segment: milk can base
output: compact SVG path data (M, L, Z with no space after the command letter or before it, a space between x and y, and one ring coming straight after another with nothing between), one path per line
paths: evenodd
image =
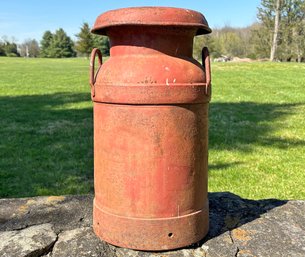
M93 228L96 235L101 239L113 245L137 250L156 251L160 251L176 249L188 246L201 240L207 234L209 225L208 208L187 215L170 218L152 219L134 218L114 215L105 211L94 203L93 218Z

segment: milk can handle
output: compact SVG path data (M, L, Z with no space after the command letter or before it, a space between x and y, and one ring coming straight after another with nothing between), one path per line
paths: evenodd
M101 51L97 48L94 48L91 53L90 66L90 78L91 94L93 98L95 95L95 89L94 85L96 81L96 77L102 65L102 55ZM95 61L96 55L98 56L98 60L99 66L96 73L95 72Z
M211 73L210 58L209 51L207 47L204 47L202 50L202 63L205 70L206 82L206 88L205 93L206 95L210 95L211 93Z

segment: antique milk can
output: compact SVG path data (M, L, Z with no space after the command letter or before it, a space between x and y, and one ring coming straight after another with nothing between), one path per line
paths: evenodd
M202 50L203 66L192 57L194 36L212 32L202 14L186 9L159 7L142 7L121 9L106 12L98 17L91 32L108 36L110 40L110 59L102 65L102 54L97 48L92 51L90 77L91 93L94 104L94 184L95 190L93 227L97 236L113 245L140 250L165 250L183 247L199 241L208 233L208 222L207 175L208 169L208 104L210 100L211 84L209 52L206 47ZM98 68L94 68L96 55L98 59Z

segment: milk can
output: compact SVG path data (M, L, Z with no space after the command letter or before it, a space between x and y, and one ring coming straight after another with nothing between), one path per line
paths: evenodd
M108 36L110 40L110 58L103 65L101 52L97 49L92 51L90 74L91 94L94 105L94 185L95 189L93 227L97 236L113 245L140 250L166 250L184 247L202 239L208 233L208 209L207 186L208 158L208 104L210 100L211 84L209 52L206 47L202 50L202 65L192 58L194 36L212 32L203 14L187 9L160 7L141 7L120 9L106 12L98 17L91 32ZM97 56L98 65L93 64Z

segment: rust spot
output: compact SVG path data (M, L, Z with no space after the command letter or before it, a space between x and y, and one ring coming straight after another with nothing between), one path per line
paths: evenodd
M256 257L256 256L251 253L251 251L247 250L239 250L238 254L240 255L244 254L244 255Z
M234 229L232 232L232 236L236 239L242 241L247 241L251 240L251 236L250 235L251 233L252 232L241 229Z
M26 205L34 205L36 202L36 200L31 199L27 201Z
M23 205L19 207L18 210L19 214L26 214L28 212L29 208L27 205Z
M57 203L62 201L66 198L63 196L51 196L47 198L47 203L50 204L57 204Z

